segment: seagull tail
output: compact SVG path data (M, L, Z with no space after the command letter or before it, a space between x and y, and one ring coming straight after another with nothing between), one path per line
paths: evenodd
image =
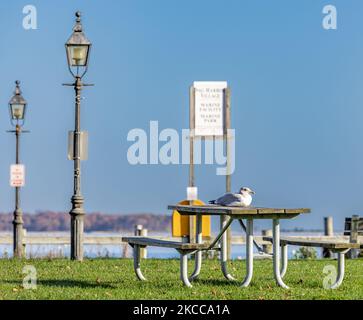
M216 200L212 200L208 202L210 203L208 204L216 204Z

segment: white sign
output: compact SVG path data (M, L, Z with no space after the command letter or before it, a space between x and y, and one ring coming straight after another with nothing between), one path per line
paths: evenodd
M198 188L196 187L188 187L187 190L187 200L190 201L198 200Z
M228 86L227 82L194 82L193 86L195 90L195 136L223 136L224 132L224 91Z
M24 187L25 185L25 166L21 164L14 164L10 166L10 186L13 187Z

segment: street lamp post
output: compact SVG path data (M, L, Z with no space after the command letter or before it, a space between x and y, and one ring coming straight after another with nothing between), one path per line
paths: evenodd
M72 198L71 197L72 208L70 212L71 218L71 259L81 261L83 260L83 241L84 219L85 212L83 207L84 201L81 191L81 135L82 135L80 123L81 111L81 92L83 87L88 85L83 83L82 80L88 69L89 55L92 44L87 38L84 33L81 21L81 13L76 11L76 23L73 29L73 33L65 45L66 49L69 70L76 81L72 84L65 84L65 85L74 87L75 93L75 129L73 133L73 152L72 156L74 163L74 190Z
M7 132L15 133L16 139L16 165L20 164L19 150L20 144L19 145L20 136L22 132L28 132L22 130L22 126L24 125L26 108L27 104L26 100L22 97L20 87L20 81L16 81L16 86L14 94L9 103L9 107L11 123L15 128L15 130L11 130ZM23 223L22 210L20 207L20 187L16 185L15 190L15 207L13 225L13 253L15 258L24 258L23 241Z

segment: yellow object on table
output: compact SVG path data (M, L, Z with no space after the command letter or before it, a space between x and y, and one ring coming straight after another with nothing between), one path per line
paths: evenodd
M172 236L177 237L190 236L190 217L186 215L180 215L175 209L172 214ZM203 237L211 237L211 216L202 215L202 233ZM206 204L200 200L196 200L192 201L184 200L177 204L180 205L188 205L190 204L196 206L202 206ZM194 225L196 225L196 218L194 215Z

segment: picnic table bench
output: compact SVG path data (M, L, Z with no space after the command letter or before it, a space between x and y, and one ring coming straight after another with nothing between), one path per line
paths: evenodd
M332 252L337 254L338 266L338 271L335 283L330 286L330 289L336 289L341 285L344 279L345 269L345 255L352 250L357 249L363 249L363 244L357 241L356 237L363 234L363 219L356 216L352 218L346 218L345 221L344 235L351 236L351 242L344 242L340 240L338 241L327 237L322 240L309 239L309 240L296 237L284 237L280 238L280 243L282 254L282 260L281 277L283 278L286 274L288 262L288 245L308 247L319 247L331 250ZM263 240L272 242L274 241L272 237L264 236ZM357 223L351 223L355 221Z
M146 279L142 273L140 263L140 249L148 247L148 246L155 247L173 248L179 252L181 257L180 260L180 275L181 279L184 283L188 282L187 263L188 259L188 255L201 250L211 250L209 243L189 243L165 240L158 239L147 237L141 237L135 236L133 237L123 237L122 241L129 243L129 245L133 247L134 253L134 268L137 278L142 281L145 281Z
M141 237L123 237L122 240L128 243L133 247L134 257L134 268L137 278L142 281L146 280L140 269L140 248L144 248L150 246L173 248L180 253L180 277L185 286L191 287L191 281L197 279L200 273L202 264L202 251L214 249L218 243L220 243L221 259L221 269L224 276L227 280L233 281L237 280L228 272L227 261L227 236L226 232L234 220L239 220L241 225L243 225L242 219L247 219L246 238L246 258L247 274L241 286L245 287L249 286L253 275L253 221L256 219L273 219L273 240L274 238L273 270L276 282L280 286L284 288L289 288L284 284L280 274L280 219L292 219L304 213L309 213L310 209L303 208L297 209L275 208L233 207L225 207L213 205L205 205L201 206L189 205L170 205L167 209L175 210L181 215L196 216L196 243L191 243L163 240ZM201 226L203 215L217 216L221 216L221 225L219 234L209 243L203 243ZM195 252L195 263L194 270L189 278L187 266L188 255Z

